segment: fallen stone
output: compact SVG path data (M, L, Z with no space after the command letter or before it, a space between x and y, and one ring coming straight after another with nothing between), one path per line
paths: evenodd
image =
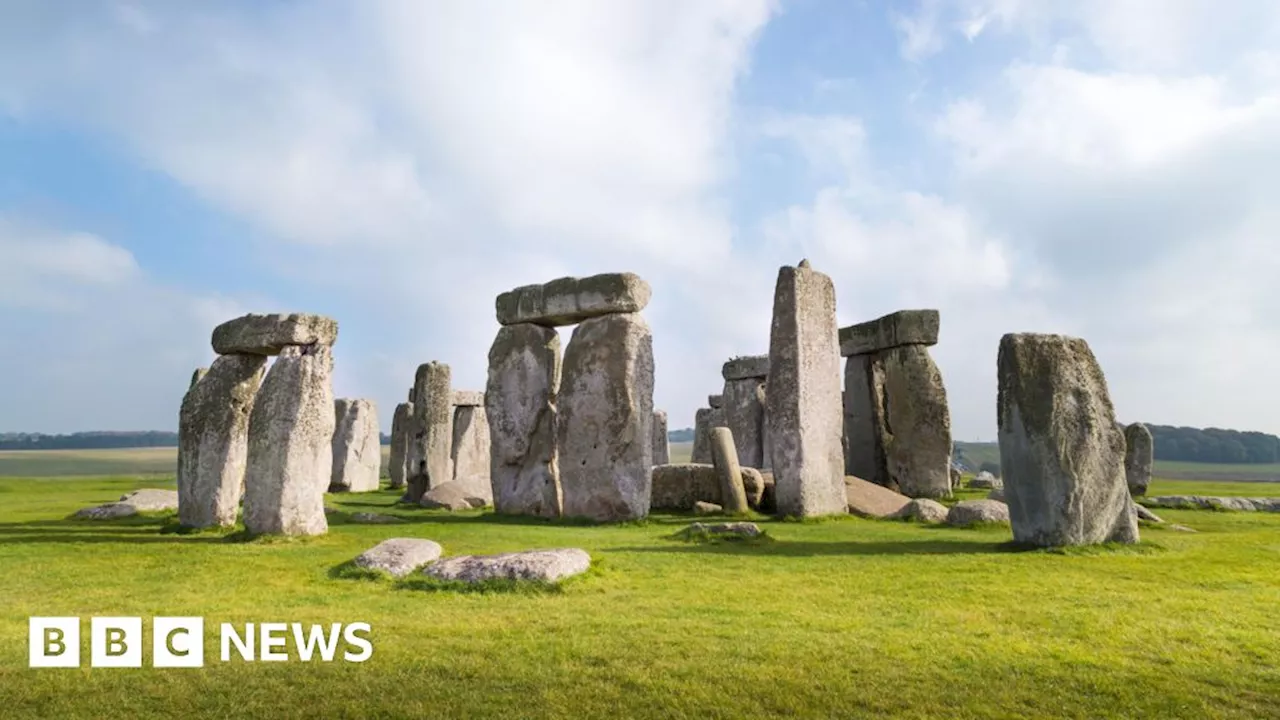
M475 583L496 580L533 581L552 583L586 572L590 567L591 559L588 553L581 549L566 548L561 549L537 550L485 556L464 555L436 561L425 569L424 573L439 580Z
M1117 542L1134 544L1139 538L1137 520L1124 475L1125 440L1117 424L1103 373L1085 340L1057 335L1007 334L1001 340L998 356L998 429L1004 487L1016 542L1049 547Z
M722 376L725 381L730 381L752 379L764 379L768 377L770 367L768 354L753 356L740 356L727 361L722 367Z
M1145 521L1155 523L1163 523L1164 521L1157 515L1146 507L1135 503L1134 509L1139 521Z
M874 320L839 329L840 355L847 357L873 353L902 346L913 345L931 346L937 344L940 325L940 318L937 310L901 310Z
M335 429L332 441L333 463L329 488L330 492L368 492L378 490L380 485L381 445L376 406L370 399L336 399L335 404Z
M178 494L176 490L158 489L142 489L123 494L118 502L132 504L137 510L151 512L176 510L179 506Z
M407 458L409 442L409 435L413 413L413 403L399 403L394 410L392 424L389 464L390 484L391 488L398 489L406 487L407 483Z
M615 314L583 320L574 330L565 353L562 380L558 399L557 447L559 455L563 515L604 522L640 519L649 513L651 485L654 366L650 329L639 314Z
M244 522L246 530L254 534L314 535L327 532L327 523L323 510L324 495L330 481L333 460L332 441L335 428L335 409L332 385L332 356L327 345L285 347L268 372L259 390L250 418L244 501Z
M906 496L857 477L849 476L843 478L845 488L847 512L858 516L872 518L882 518L891 517L900 512L910 504L912 499Z
M1004 487L1001 479L997 478L991 473L987 471L981 471L968 482L971 489L995 489Z
M745 513L749 508L732 432L729 428L713 428L711 432L711 441L714 461L720 480L722 505L729 513L736 514Z
M247 354L270 356L279 354L285 347L315 345L332 346L336 340L338 332L338 322L332 318L313 314L292 313L271 315L249 314L223 323L214 329L212 335L213 350L220 355Z
M544 284L523 286L499 295L496 301L497 320L503 326L527 323L550 327L574 325L586 320L613 314L638 313L646 307L651 297L651 289L648 283L634 273L607 273L583 278L565 277Z
M357 567L386 572L396 577L402 577L421 567L438 559L443 551L441 545L431 540L416 538L393 538L383 541L355 558L354 563Z
M235 524L244 490L249 441L250 419L262 380L266 357L258 355L221 355L212 364L207 374L187 392L182 401L179 417L179 445L177 461L177 491L179 502L179 522L184 526L195 528L218 526L228 527Z
M689 540L704 539L750 539L759 537L763 534L758 525L752 522L735 522L708 524L696 522L685 527L676 534L677 538Z
M694 503L693 510L696 515L715 515L724 513L722 506L708 502L698 501Z
M1154 457L1154 441L1150 431L1143 423L1133 423L1123 429L1126 446L1124 461L1126 483L1132 496L1145 495L1151 480Z
M454 476L453 482L459 484L474 496L485 499L487 505L492 501L493 493L490 475L491 449L491 440L486 411L483 406L459 405L455 408L452 425L453 433L451 460Z
M444 509L452 511L460 511L485 507L488 502L485 498L475 495L466 487L456 482L449 482L432 488L423 495L419 502L422 507L429 509Z
M848 505L844 486L841 396L834 285L828 276L803 266L780 268L775 291L770 341L769 385L767 397L770 427L772 472L775 478L778 512L784 515L805 517L844 513Z
M949 467L953 447L947 397L940 370L930 356L927 347L920 345L906 345L884 350L882 357L884 376L884 406L889 438L885 451L888 474L899 492L910 497L943 498L951 495Z
M97 520L103 520L114 519L132 516L138 514L138 508L130 503L116 502L82 509L76 512L73 517L82 519Z
M651 432L652 440L652 461L655 466L670 463L670 451L668 425L668 421L666 413L660 410L654 410Z
M455 390L452 395L452 404L456 407L483 407L485 403L483 391L469 391Z
M1280 498L1254 497L1224 497L1189 495L1144 497L1143 506L1173 509L1200 509L1247 512L1280 512Z
M1009 507L1004 503L988 499L982 500L969 500L960 502L952 506L947 515L946 521L948 525L961 527L979 524L1008 524L1010 520Z
M557 518L561 512L561 489L557 464L556 430L557 418L555 399L560 383L560 345L557 331L529 323L501 327L488 355L488 378L485 396L486 415L490 431L492 495L496 513Z
M949 514L949 508L934 500L926 498L912 500L899 511L890 516L894 518L914 520L922 523L935 524L946 522Z
M417 502L428 489L454 480L452 459L454 406L450 366L434 361L420 365L415 373L413 415L411 420L406 460L407 492L410 502Z
M390 515L368 512L357 512L352 514L348 517L352 523L359 524L393 524L406 522L404 518ZM325 514L329 514L327 508Z
M702 501L722 506L721 484L718 470L712 464L694 463L655 465L652 472L651 509L660 510L688 511L694 508L695 503ZM741 468L743 484L750 507L759 508L765 492L765 479L760 472L752 468Z

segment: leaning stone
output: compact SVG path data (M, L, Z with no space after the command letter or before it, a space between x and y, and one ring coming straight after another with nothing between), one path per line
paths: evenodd
M455 482L467 489L470 494L484 499L487 505L492 501L493 494L490 473L491 438L485 408L481 405L457 405L453 416L452 464Z
M254 534L316 535L327 532L327 523L323 510L324 493L330 481L333 458L332 445L335 423L332 378L333 361L329 348L323 344L305 347L292 346L285 348L267 373L254 404L249 424L249 442L245 477L244 522L246 530Z
M380 481L381 445L376 406L370 399L336 399L335 404L335 430L332 440L333 464L329 490L333 492L367 492L379 490Z
M724 401L723 394L712 394L708 396L708 406L713 409L719 409L723 407Z
M586 320L611 314L637 313L644 309L651 297L651 289L648 283L634 273L610 273L581 278L565 277L540 285L523 286L499 295L496 301L497 320L502 326L529 323L550 327L574 325Z
M1003 482L988 471L981 471L970 480L968 486L972 489L994 489L1003 487Z
M453 391L452 402L453 406L465 406L484 407L484 393L479 391L462 391Z
M785 515L806 517L843 513L847 507L843 479L842 423L840 375L835 308L834 285L829 277L806 267L783 267L779 271L775 292L770 344L770 373L767 400L778 511Z
M642 518L649 512L651 484L654 366L651 333L643 318L637 314L616 314L585 320L575 328L565 354L563 376L558 401L559 420L557 434L564 516L604 521L618 521Z
M746 513L749 508L732 432L729 428L714 428L711 432L711 440L714 461L720 480L722 505L729 513L736 514Z
M946 522L949 512L947 507L932 499L923 498L912 500L900 510L890 517L902 519L908 519L928 524L937 524Z
M399 403L394 410L392 423L389 465L390 483L391 488L396 489L404 488L407 483L407 454L409 442L409 432L412 420L413 410L413 403Z
M350 515L350 522L357 524L396 524L405 522L405 519L397 516L368 512L357 512ZM325 514L329 514L327 508Z
M244 489L250 430L250 418L263 376L266 357L258 355L223 355L214 360L208 373L183 397L179 420L179 444L177 464L177 490L179 506L179 523L190 528L235 525Z
M485 396L487 421L490 429L490 468L493 500L496 512L501 514L558 517L561 511L561 492L557 459L556 436L557 413L555 399L560 383L560 343L556 330L530 324L501 327L488 354L488 378Z
M315 345L332 346L336 340L338 332L338 321L328 317L312 314L293 313L268 315L250 314L225 322L215 328L212 335L213 350L220 355L236 354L277 355L286 347Z
M1135 503L1134 510L1139 521L1145 521L1155 523L1160 523L1164 522L1160 517L1146 507Z
M208 368L200 367L194 371L189 385L189 389L197 384L208 372Z
M848 512L862 517L875 518L891 517L900 512L911 503L911 498L865 480L852 476L847 476L843 480L845 487L846 500Z
M1145 495L1151 480L1154 457L1154 441L1150 431L1143 423L1132 423L1123 430L1126 443L1126 451L1124 460L1126 483L1132 496Z
M453 393L451 387L451 369L446 363L430 362L419 366L415 374L413 416L411 422L406 458L407 494L411 502L415 502L430 488L453 480L452 452L453 442Z
M133 505L137 510L151 512L176 510L179 506L178 494L176 490L158 489L140 489L121 496L119 502Z
M727 361L722 367L722 378L727 381L753 379L766 379L769 374L769 355L741 356Z
M717 504L702 501L694 502L693 510L696 515L714 515L724 513L723 507Z
M653 420L651 428L652 444L652 461L654 465L666 464L670 462L670 454L668 424L666 412L656 409L653 414Z
M751 522L734 522L710 524L698 522L694 522L676 533L677 538L688 540L711 539L751 539L759 537L763 534L758 525Z
M458 556L437 561L426 568L423 573L440 580L476 583L495 580L534 581L552 583L586 572L590 568L591 558L586 551L574 548L539 550L484 556Z
M867 354L907 345L931 346L937 344L940 324L938 310L902 310L874 320L839 329L840 354L846 357Z
M449 482L432 488L425 493L419 503L423 507L429 509L444 509L452 511L458 511L482 508L488 504L487 499L472 493L468 487L456 482Z
M984 500L971 500L959 502L951 507L947 515L946 521L949 525L963 527L978 524L1007 524L1011 521L1009 507L1004 503L992 500Z
M732 431L738 455L738 463L745 467L759 468L764 466L763 450L764 446L764 426L765 406L760 401L760 394L758 390L763 382L757 378L726 380L724 388L724 417L726 427Z
M73 517L81 519L98 520L107 520L133 516L138 513L138 508L131 504L122 502L115 502L82 509L76 512Z
M1124 475L1125 440L1117 426L1104 375L1086 341L1057 335L1007 334L1001 340L998 356L998 429L1004 487L1016 542L1039 546L1085 545L1110 542L1133 543L1139 540L1138 525Z
M354 564L361 568L386 572L396 577L402 577L422 566L437 560L442 553L442 547L434 541L417 538L394 538L383 541L354 559Z

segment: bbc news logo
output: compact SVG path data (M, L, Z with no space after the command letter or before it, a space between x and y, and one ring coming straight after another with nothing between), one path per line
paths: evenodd
M365 662L374 652L369 637L371 627L367 622L305 626L300 623L246 623L241 626L223 622L219 628L219 658L225 663L238 656L241 661L282 662L294 660L290 647L298 660L332 662L338 657L347 662ZM89 624L89 666L94 667L139 668L143 666L144 633L142 617L92 617ZM153 617L151 624L151 666L159 668L196 668L205 666L204 617ZM81 619L77 617L29 617L29 666L33 668L72 668L81 666Z

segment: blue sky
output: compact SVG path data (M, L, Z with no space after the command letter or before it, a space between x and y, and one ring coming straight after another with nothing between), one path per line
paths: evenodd
M385 429L421 361L447 361L462 389L482 389L497 292L560 276L632 269L652 283L658 404L679 428L720 384L719 367L731 355L765 352L776 269L806 257L835 279L841 325L909 307L939 307L944 327L934 354L945 375L957 439L994 438L996 347L1005 331L1061 332L1086 337L1106 370L1120 420L1280 431L1277 316L1280 218L1280 5L1260 0L919 0L896 2L727 0L509 3L389 0L256 3L120 2L6 3L0 10L0 430L171 429L191 370L210 361L209 330L241 312L311 311L339 318L335 381L337 394L376 399Z

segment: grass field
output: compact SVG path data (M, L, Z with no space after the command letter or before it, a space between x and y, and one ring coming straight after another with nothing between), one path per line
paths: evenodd
M623 526L590 527L393 508L394 491L328 497L332 508L399 513L409 522L393 527L334 523L327 536L289 541L234 542L217 534L180 535L163 532L171 515L98 522L65 520L69 513L137 487L173 486L171 478L0 478L0 704L2 717L622 717L655 718L829 717L990 718L1067 717L1280 718L1280 516L1168 510L1166 519L1196 527L1198 534L1146 528L1139 547L1064 553L1009 551L1007 529L946 529L852 518L813 523L762 521L773 541L752 545L689 545L666 537L691 519L667 515ZM424 536L442 542L447 555L575 545L591 552L597 568L556 591L477 593L409 589L391 581L336 579L334 569L383 538ZM201 670L130 669L29 670L25 665L27 617L51 615L92 615L205 617L207 665ZM374 655L364 664L218 662L219 622L371 623ZM1159 481L1152 491L1280 495L1280 485Z

